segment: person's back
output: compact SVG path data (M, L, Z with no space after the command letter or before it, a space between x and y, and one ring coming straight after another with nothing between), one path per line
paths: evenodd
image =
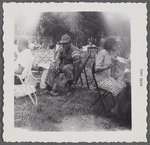
M28 40L23 38L22 38L19 40L18 47L19 54L15 62L15 67L14 74L15 72L14 79L14 96L18 98L19 97L20 97L31 94L31 93L35 92L36 81L33 81L32 76L31 78L29 72L32 66L33 60L34 60L34 56L33 56L31 51L28 46ZM22 82L23 82L27 85L24 86ZM29 84L30 82L30 86Z
M28 45L27 40L23 40L25 39L21 40L19 41L21 41L18 47L18 49L20 52L17 59L16 58L15 65L15 74L19 74L23 80L25 77L26 77L30 70L31 69L34 58L34 56L33 56L31 51L28 47ZM27 46L23 44L26 42L27 44Z
M111 63L111 58L108 52L104 49L100 51L96 54L95 60L96 58L96 62L95 67L96 69L100 67L104 67L110 64L108 63ZM103 73L104 77L106 74L106 77L110 76L110 69L108 69L100 72L96 72L97 75L102 75Z

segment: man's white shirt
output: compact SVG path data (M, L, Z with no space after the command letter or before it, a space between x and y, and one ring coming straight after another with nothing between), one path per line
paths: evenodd
M20 75L23 80L28 74L32 66L32 65L34 58L34 57L30 49L27 49L23 50L23 51L19 53L18 57L15 62L15 69L13 70L17 70L19 65L20 64L23 68L24 66L24 68L21 75Z

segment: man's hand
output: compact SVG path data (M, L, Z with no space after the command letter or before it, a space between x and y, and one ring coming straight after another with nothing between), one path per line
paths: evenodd
M57 74L61 71L60 67L56 67L56 74Z

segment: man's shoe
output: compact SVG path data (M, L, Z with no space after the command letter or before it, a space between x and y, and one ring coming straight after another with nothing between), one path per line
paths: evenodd
M48 85L46 86L48 87L46 87L48 91L52 91L52 87Z
M39 95L40 93L41 95L44 94L49 93L49 90L46 88L42 89L40 89L39 91Z
M50 95L54 96L58 96L59 94L59 93L52 91L48 92L50 93Z
M70 88L73 83L73 80L70 80L66 82L65 87Z

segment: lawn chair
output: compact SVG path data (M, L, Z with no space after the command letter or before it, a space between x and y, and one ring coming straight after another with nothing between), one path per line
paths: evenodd
M36 93L34 92L36 92L35 87L33 84L30 84L29 80L33 78L34 79L32 76L32 73L31 68L28 74L27 74L24 81L22 80L21 75L17 75L15 73L15 76L17 76L20 80L22 84L18 85L15 85L14 94L15 97L18 98L28 95L35 106L37 106L38 102ZM32 96L32 94L35 98L35 101Z
M100 98L96 99L92 105L92 106L96 104L99 100L101 100L104 111L106 112L106 109L104 104L103 99L109 95L110 94L112 98L114 104L115 106L115 102L112 92L110 92L106 90L99 87L98 86L97 82L95 78L95 61L92 65L92 74L96 87L99 97ZM104 93L101 93L102 92Z
M81 75L81 73L84 73L86 79L86 83L89 90L89 85L86 72L85 67L90 57L90 55L88 55L85 60L80 66L79 70L78 75L75 81L76 82L75 86L76 85L80 77L81 86L82 85L83 87L83 81ZM65 86L69 85L67 84L67 82Z
M32 68L31 70L31 74L34 79L38 82L40 83L41 81L41 79L43 71L44 68L40 67L38 69Z

